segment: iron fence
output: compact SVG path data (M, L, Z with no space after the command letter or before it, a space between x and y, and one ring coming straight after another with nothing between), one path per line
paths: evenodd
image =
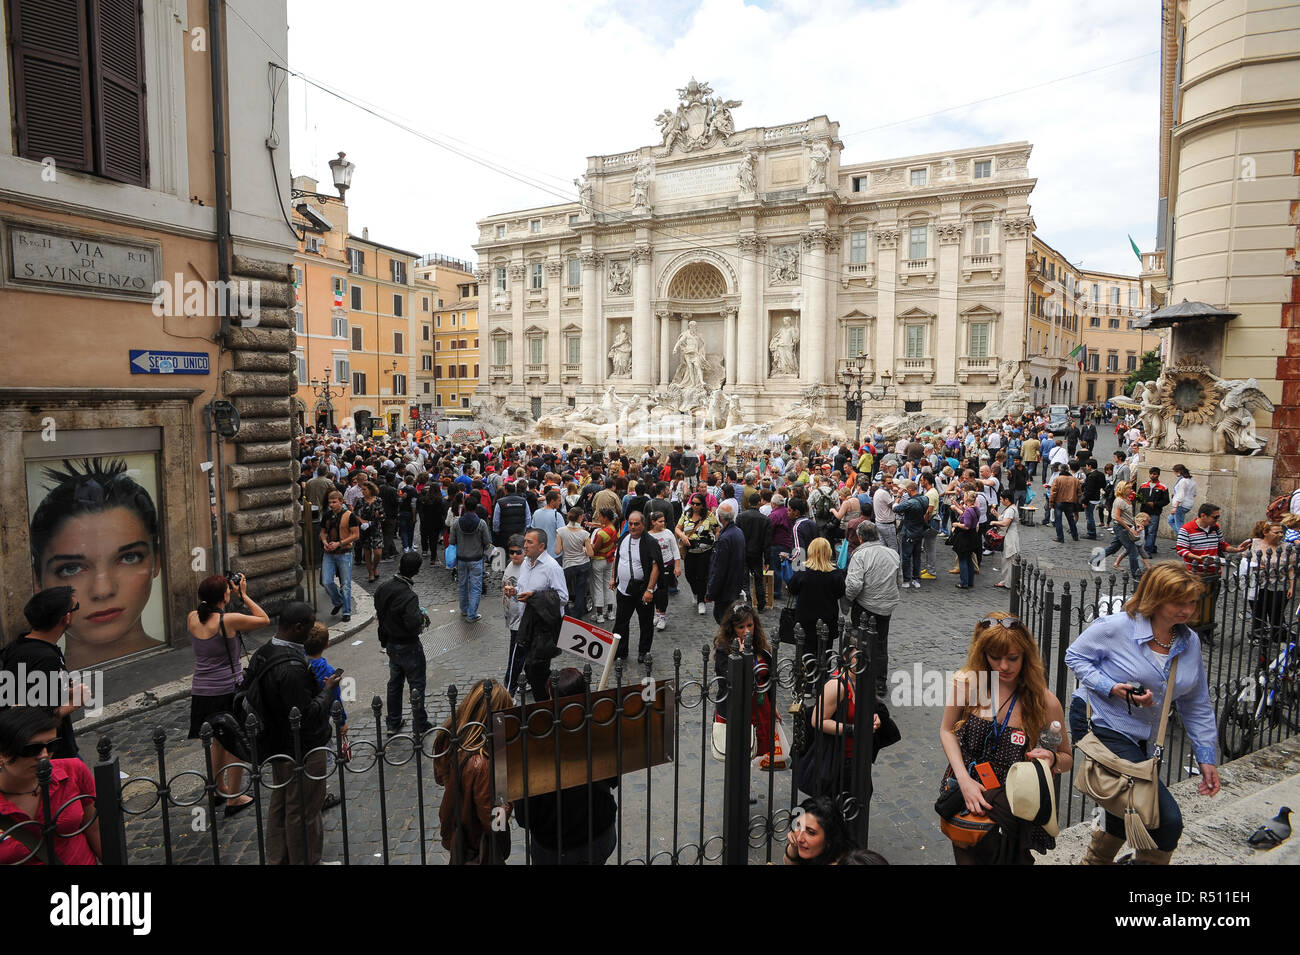
M756 667L756 649L748 638L740 650L702 646L699 676L684 672L682 653L674 650L671 679L635 678L617 663L611 690L593 690L590 665L585 672L587 690L572 696L492 709L473 720L460 720L457 687L447 688L445 709L429 700L430 719L446 721L420 733L386 731L381 698L372 699L373 738L344 738L342 704L333 704L333 741L304 751L301 713L289 713L292 754L258 754L257 717L250 716L245 730L253 751L250 759L216 769L212 726L201 728L202 769L169 770L170 740L162 727L153 732L154 772L126 777L109 736L98 739L94 776L104 864L271 864L271 803L295 799L309 805L328 789L338 798L338 825L331 830L322 861L351 865L366 862L448 863L475 856L486 865L511 860L532 865L558 847L573 849L575 820L580 847L609 845L594 828L600 787L617 794L610 860L618 864L779 863L801 802L801 780L834 800L858 845L868 845L872 759L853 759L853 739L870 740L875 708L872 623L860 629L845 628L841 641L819 627L816 651L802 645L789 654L773 643L767 668ZM37 776L45 798L43 818L0 834L0 845L27 832L25 861L56 862L59 842L81 833L59 833L58 820L68 806L49 806L50 763L42 759ZM755 706L764 707L770 724L785 723L785 736L769 733L765 755L750 745ZM491 805L467 792L469 759L487 759ZM474 850L460 824L465 798L474 798L486 838ZM278 838L304 852L312 842L310 813L301 813ZM252 796L253 832L219 812L227 798ZM833 699L857 701L828 712L821 701L829 683ZM716 707L726 702L729 717L715 740ZM539 828L543 807L554 811L554 833ZM782 693L799 708L793 714L782 705ZM443 815L453 821L449 849Z
M1297 549L1291 546L1193 562L1191 568L1207 586L1190 627L1200 635L1202 657L1215 714L1222 763L1300 733L1300 623L1297 619ZM1064 661L1068 647L1090 624L1108 614L1122 613L1138 582L1127 574L1085 572L1087 576L1068 580L1060 569L1045 569L1034 561L1017 554L1012 577L1010 611L1026 622L1038 641L1049 686L1067 710L1078 683ZM1199 772L1186 731L1173 707L1160 770L1167 785ZM1057 780L1057 794L1062 828L1086 818L1094 806L1073 788L1073 772Z

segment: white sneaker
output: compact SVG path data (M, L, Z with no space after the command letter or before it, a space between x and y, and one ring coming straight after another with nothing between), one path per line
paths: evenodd
M604 616L602 612L596 611L594 614L594 622L604 622Z
M666 627L666 614L662 613L656 612L655 626L657 630L664 630Z
M698 602L697 609L698 614L703 615L707 612L706 608L706 604L703 602Z
M921 589L921 582L917 579L913 579L911 582L911 586L916 589Z

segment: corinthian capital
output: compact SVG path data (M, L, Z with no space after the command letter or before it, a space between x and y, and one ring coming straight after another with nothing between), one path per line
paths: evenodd
M552 278L559 276L564 268L564 264L562 260L556 259L550 259L545 262L545 270L548 276Z
M936 227L936 233L940 244L952 244L960 242L963 232L962 226L957 224L947 224Z
M877 242L880 249L893 249L897 247L900 237L900 233L898 230L885 229L876 231Z
M581 263L584 268L595 268L599 266L603 259L603 255L593 250L584 250L578 256Z
M509 274L512 281L523 281L526 271L524 264L511 264L509 267Z
M1031 216L1021 218L1007 218L1002 221L1001 226L1003 237L1025 237L1034 231L1035 223Z
M814 228L801 233L800 237L805 251L810 251L818 246L824 249L829 249L832 239L831 233L826 228Z
M474 275L475 279L480 285L484 285L488 284L491 278L491 270L484 268L474 270Z
M648 262L651 258L653 253L652 247L648 245L637 245L632 248L630 254L631 258L634 263L638 263L644 261Z
M744 234L739 237L738 242L738 247L741 253L746 254L756 254L762 251L767 243L765 238L761 236L752 234Z

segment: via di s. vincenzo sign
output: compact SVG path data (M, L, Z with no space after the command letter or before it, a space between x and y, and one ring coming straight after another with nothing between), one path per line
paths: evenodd
M51 226L38 226L5 219L0 224L3 228L3 276L5 285L49 292L151 301L155 298L154 284L161 277L160 246L156 243L140 240L123 241L123 237L108 236Z

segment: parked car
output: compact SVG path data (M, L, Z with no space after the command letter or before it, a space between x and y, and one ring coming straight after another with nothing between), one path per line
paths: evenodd
M1049 427L1053 435L1063 434L1068 430L1071 420L1071 412L1069 407L1065 405L1050 405L1048 411Z

